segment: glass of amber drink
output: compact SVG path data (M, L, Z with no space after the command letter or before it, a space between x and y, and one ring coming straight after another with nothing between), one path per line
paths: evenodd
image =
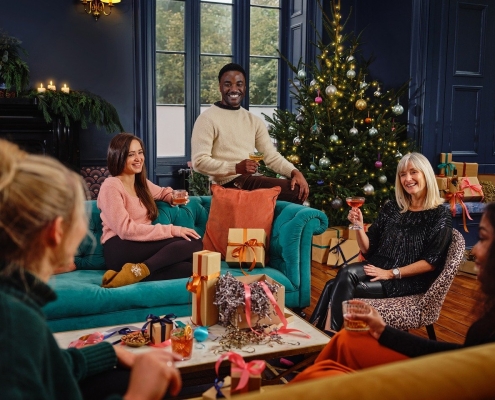
M354 196L352 197L347 197L346 200L347 204L354 209L361 207L364 203L366 198L362 197L358 197ZM355 220L353 224L349 225L349 229L352 230L358 230L362 229L362 227L356 223L358 222L356 221Z
M188 324L186 327L176 328L171 331L171 348L173 352L181 356L181 360L188 360L192 357L193 339L193 334L192 329Z
M264 159L264 153L260 152L252 152L250 153L249 154L249 158L254 161L258 162L258 163ZM261 176L262 174L258 172L258 168L257 168L255 173L251 176Z
M342 305L344 318L344 329L351 331L364 331L369 330L369 326L366 322L359 320L350 320L345 317L346 314L368 314L371 310L369 305L363 302L343 301Z
M179 190L173 190L172 195L172 205L185 205L187 202L187 191L182 189L177 189Z

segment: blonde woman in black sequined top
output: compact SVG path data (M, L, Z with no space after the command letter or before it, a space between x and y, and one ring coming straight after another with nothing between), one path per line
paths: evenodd
M411 153L404 156L398 164L396 176L396 202L390 201L385 204L380 211L377 219L365 233L364 229L357 231L357 242L366 261L352 264L340 269L335 279L327 283L313 314L312 321L327 308L331 309L330 330L339 331L343 322L341 302L357 297L362 298L375 298L394 297L424 293L442 270L452 236L452 220L448 208L442 206L443 200L440 196L431 164L424 156L418 153ZM363 217L361 211L357 208L349 211L348 219L363 227ZM321 317L318 326L322 324Z

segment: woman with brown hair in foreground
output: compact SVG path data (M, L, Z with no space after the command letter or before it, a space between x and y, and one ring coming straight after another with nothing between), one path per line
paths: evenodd
M471 326L468 331L463 345L446 342L440 342L427 339L391 327L386 324L376 310L372 306L369 314L351 314L345 315L345 319L365 321L369 326L369 332L353 332L343 329L334 336L316 359L315 364L309 367L293 379L291 383L316 378L353 372L353 371L419 356L493 342L495 342L495 203L489 203L486 208L479 226L479 240L473 248L472 253L475 257L476 266L479 271L478 278L480 286L481 296L473 310L478 318ZM361 303L358 299L351 302Z
M55 269L73 263L76 249L88 230L84 207L83 181L80 177L52 158L28 154L20 150L16 145L0 139L0 320L2 324L0 331L0 383L2 398L57 399L83 399L82 388L91 384L90 377L106 374L106 390L119 392L115 386L120 385L125 399L160 399L168 391L173 395L177 395L181 387L180 375L174 364L175 357L172 353L158 350L136 355L119 346L114 346L106 342L77 349L60 350L46 322L42 309L43 305L56 298L56 294L47 284ZM130 375L119 375L127 377L125 382L111 379L117 365L131 369ZM103 390L100 386L95 392L101 394Z

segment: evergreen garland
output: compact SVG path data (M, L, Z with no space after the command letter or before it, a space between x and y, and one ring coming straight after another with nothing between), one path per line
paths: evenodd
M188 182L188 190L192 195L197 196L207 196L211 195L210 187L211 183L208 176L199 173L194 171L190 167L189 171Z
M50 123L54 117L60 117L64 119L65 125L70 126L71 122L79 122L84 130L87 128L88 123L93 123L99 128L104 127L108 133L112 133L116 131L124 131L117 112L114 106L99 96L89 92L72 90L68 93L58 91L46 90L43 94L33 90L26 96L36 100L46 122Z
M6 90L13 88L16 92L22 91L29 83L29 68L26 62L21 59L19 53L28 54L20 45L22 42L16 38L9 35L2 31L0 31L0 81L3 80L5 82Z

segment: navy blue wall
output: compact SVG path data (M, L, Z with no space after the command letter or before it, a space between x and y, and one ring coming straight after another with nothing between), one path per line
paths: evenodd
M2 3L0 28L21 40L23 46L28 52L26 59L31 71L31 85L38 88L41 82L45 86L51 79L59 89L65 82L72 88L78 90L87 90L100 96L115 106L126 131L133 131L135 122L135 100L133 12L133 2L125 0L113 8L112 16L103 16L96 22L92 16L85 14L80 0L59 0L41 1L17 0ZM87 130L80 130L80 154L82 165L101 164L105 165L107 145L112 135L91 125Z

